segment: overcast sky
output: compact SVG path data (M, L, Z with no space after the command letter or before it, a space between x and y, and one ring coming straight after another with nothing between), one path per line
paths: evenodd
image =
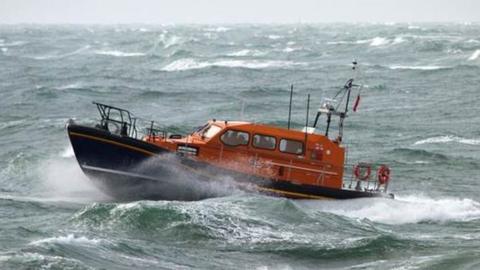
M480 22L480 0L113 0L0 0L0 23L70 23L77 24L82 23L93 24L142 23L150 24L177 23L287 23L310 22L443 22L451 21L458 22Z

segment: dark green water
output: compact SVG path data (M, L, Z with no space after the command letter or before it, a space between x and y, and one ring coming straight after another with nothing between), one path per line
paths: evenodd
M362 25L324 25L147 26L0 26L0 269L369 269L480 269L480 175L480 119L478 107L480 99L480 24ZM314 107L335 93L351 75L350 61L359 60L358 81L365 84L358 112L351 114L344 125L349 162L376 161L390 164L394 175L389 189L397 195L397 200L367 199L336 202L316 201L295 201L242 193L196 202L141 201L119 203L107 198L92 187L77 165L65 133L64 124L70 118L92 123L98 116L92 100L128 108L141 117L158 120L164 125L186 133L209 119L243 119L281 125L286 124L290 83L295 85L293 121L297 127L303 125L306 94L311 93Z

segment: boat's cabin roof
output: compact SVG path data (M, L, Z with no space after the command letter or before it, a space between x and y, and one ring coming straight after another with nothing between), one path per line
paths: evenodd
M227 146L236 146L249 145L259 149L275 150L277 147L280 152L285 152L295 154L303 154L305 139L307 139L307 143L319 143L339 146L337 142L331 140L326 136L309 132L307 136L303 130L290 129L268 125L241 121L231 121L211 120L191 134L193 137L207 144L220 142Z

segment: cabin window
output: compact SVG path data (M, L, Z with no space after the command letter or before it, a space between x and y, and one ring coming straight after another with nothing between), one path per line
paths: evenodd
M302 154L303 152L303 143L299 141L286 139L281 139L280 141L279 148L281 152L289 153L294 154Z
M233 130L227 130L221 137L221 141L225 144L230 146L247 145L248 145L249 139L249 133Z
M215 125L212 125L210 126L204 130L202 136L207 139L209 139L213 137L219 132L223 129L222 128Z
M255 134L253 138L253 142L252 143L254 147L265 149L274 150L276 146L276 139L275 137L263 135Z

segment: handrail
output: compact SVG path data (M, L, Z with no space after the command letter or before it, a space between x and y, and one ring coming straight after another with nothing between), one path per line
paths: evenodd
M379 163L360 162L362 163L355 164L345 163L344 167L345 173L344 172L343 186L349 189L356 190L360 190L374 192L376 191L387 192L388 182L383 186L378 179L378 171L381 167L386 165ZM366 179L361 179L356 177L354 168L358 165L366 166L370 167L371 171L366 177Z
M109 127L112 122L116 129L115 129L113 133L118 133L122 136L126 136L137 139L139 135L148 136L152 137L158 134L162 134L162 137L166 138L167 132L162 128L156 125L154 121L148 120L135 116L128 110L106 104L95 102L91 102L96 105L100 115L101 119L100 125L99 127L112 132ZM143 132L136 127L140 124L144 124L144 126L150 126L145 128L145 131ZM115 118L110 115L115 111L118 113L119 119Z

